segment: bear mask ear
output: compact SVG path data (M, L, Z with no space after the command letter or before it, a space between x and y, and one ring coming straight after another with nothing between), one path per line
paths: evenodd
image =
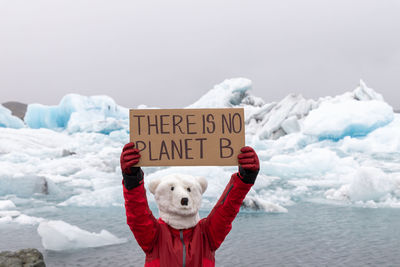
M161 179L154 179L150 181L149 184L148 189L149 187L150 192L154 195L155 195L156 188L157 188L161 181Z
M198 177L196 178L201 187L202 191L201 190L202 195L206 190L208 185L207 179L206 181L206 178L202 177Z

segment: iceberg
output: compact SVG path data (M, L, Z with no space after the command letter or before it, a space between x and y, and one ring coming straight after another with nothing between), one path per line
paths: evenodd
M303 132L308 135L317 136L320 140L327 139L339 140L347 136L355 137L364 136L376 129L384 126L390 123L394 118L393 108L384 102L375 100L367 101L360 101L350 100L337 103L323 103L316 109L312 110L304 121Z
M255 210L261 210L266 212L275 213L286 213L289 211L288 210L280 205L263 199L264 198L258 197L253 197L249 196L251 197L246 197L243 203L243 207L248 208Z
M289 133L296 132L300 130L300 125L299 121L303 118L308 115L309 111L316 107L317 103L313 100L305 100L302 95L290 94L285 98L281 101L273 106L270 111L265 114L259 124L260 124L257 134L261 139L277 139ZM260 111L263 113L265 111Z
M98 233L89 232L78 227L59 220L51 220L49 221L44 221L39 224L37 231L41 238L43 247L48 250L58 251L75 249L93 247L98 247L124 243L128 240L124 238L118 238L109 232L103 229Z
M375 167L362 167L352 174L347 176L349 182L336 189L330 189L325 194L328 199L351 201L357 203L365 203L373 201L376 202L380 202L394 194L396 194L396 190L400 184L400 176L387 174Z
M0 224L11 223L12 221L12 217L10 216L6 216L4 217L0 217Z
M380 153L395 153L400 151L400 118L399 114L395 114L392 122L383 127L377 129L361 139L359 138L353 138L350 136L345 137L340 143L340 148L347 153L363 153L367 154Z
M243 78L235 78L231 79L228 79L217 85L212 89L210 90L198 100L194 103L186 107L189 108L215 108L232 107L244 104L254 105L259 106L257 105L263 104L263 100L259 98L249 95L248 91L252 88L252 83L249 79Z
M275 155L267 161L262 163L262 167L268 175L281 177L287 179L313 177L320 177L330 172L340 173L343 172L347 172L354 169L352 168L358 164L350 157L339 157L336 152L325 148L313 148L309 147L289 154L279 155Z
M246 132L251 135L254 135L261 139L278 139L285 135L302 131L302 126L304 121L312 110L317 109L321 105L331 103L340 105L340 103L348 101L359 102L366 102L370 103L372 101L382 103L376 109L381 111L380 115L388 115L384 119L372 125L367 125L363 131L354 131L355 135L364 135L369 132L390 122L391 119L388 108L390 106L385 103L383 97L372 89L367 87L365 83L361 80L359 85L355 90L333 97L325 97L317 100L309 99L305 99L302 95L296 94L290 94L279 102L266 103L261 99L250 94L252 84L250 80L243 78L227 79L216 86L187 108L239 107L243 107L245 111ZM346 106L349 110L342 110L342 112L349 112L354 111L354 107ZM357 129L361 130L366 125L362 125ZM347 135L345 135L334 138L341 138Z
M82 192L81 194L73 196L62 203L58 204L60 206L69 206L92 207L104 207L115 206L119 205L122 206L123 199L120 193L121 188L118 184L118 186L114 186L103 188L97 190L86 192Z
M8 128L13 128L17 129L25 127L25 125L23 121L17 117L12 115L12 112L8 109L2 105L0 103L0 129L1 127Z
M29 127L34 129L43 128L47 128L55 130L66 130L70 132L97 132L107 134L115 130L121 130L127 125L128 115L128 109L118 106L113 99L107 96L94 96L88 97L74 94L65 95L57 106L47 106L40 104L32 104L28 105L24 120Z
M233 78L216 85L198 100L185 108L209 108L242 107L245 111L246 134L264 140L270 139L275 140L289 134L301 132L310 135L317 136L323 139L340 139L346 136L363 136L372 131L389 123L393 118L393 110L389 111L390 106L385 103L382 95L367 87L361 79L359 86L355 90L333 97L325 97L317 100L307 99L298 94L290 94L279 102L265 103L262 99L251 94L252 82L245 78ZM93 132L125 138L128 131L129 118L127 108L117 105L113 99L107 96L94 96L88 97L75 94L65 95L57 106L47 106L39 104L29 104L24 119L26 124L32 129L45 128L56 130L65 130L69 133ZM374 122L367 122L365 115L363 121L356 120L365 109L373 115L376 110L383 118L374 117ZM328 116L334 117L338 122L334 125L321 124L317 119L324 120L324 116L329 120ZM346 126L342 125L339 117L335 115L340 109L342 121L346 122ZM336 128L334 134L331 130L340 124L343 129ZM309 116L312 110L320 109ZM375 106L369 108L365 102ZM18 127L23 127L22 122ZM364 109L360 108L364 104ZM141 105L142 108L147 106Z
M364 135L369 132L390 122L393 117L389 114L394 112L389 110L390 106L385 103L381 94L375 92L372 88L368 88L364 82L360 79L360 84L355 90L333 97L324 97L317 100L309 99L305 99L302 95L294 94L290 94L278 103L271 103L262 105L256 108L244 106L253 112L246 112L246 121L249 126L249 131L257 136L261 139L277 139L290 133L302 132L302 127L304 122L309 116L312 110L319 108L322 104L326 104L330 103L339 105L344 102L352 101L352 103L359 102L369 102L373 101L382 103L382 106L376 107L381 115L386 115L387 117L378 122L374 125L368 125L364 131L354 131L354 134ZM354 108L349 106L344 110L340 111L344 113L354 111ZM322 112L313 112L318 116L323 116ZM347 135L343 134L342 136L336 136L333 138L341 138ZM362 125L357 129L361 130L366 125ZM307 132L312 127L308 125ZM358 125L352 125L357 128ZM254 120L253 124L249 123ZM355 113L355 116L360 115ZM351 134L351 128L349 133Z
M186 107L189 108L212 108L235 107L243 107L245 110L246 131L251 134L256 134L262 139L276 139L288 133L296 132L300 130L297 120L302 118L308 114L309 110L316 107L317 103L313 100L306 100L301 95L291 94L278 103L265 103L261 98L251 95L250 91L252 87L252 82L244 78L236 78L232 79L228 79L217 85L194 103Z
M354 99L358 100L363 101L375 100L384 101L384 99L382 95L376 92L371 88L368 88L366 84L363 80L360 80L359 86L353 91Z
M10 195L10 194L21 197L27 197L31 196L35 194L43 194L47 195L60 193L57 187L51 180L41 176L30 175L26 174L28 175L22 177L14 176L3 176L0 180L0 195Z
M223 81L186 108L211 108L236 107L245 108L246 144L254 147L259 155L261 170L256 183L245 199L243 208L250 211L281 213L289 212L288 207L303 201L319 200L374 207L400 207L400 192L399 188L400 114L396 114L380 95L361 81L356 89L337 96L315 99L307 99L298 94L290 94L280 101L268 103L251 94L252 82L242 77ZM57 106L29 105L25 118L27 124L18 129L10 127L0 129L0 222L23 225L40 225L43 243L48 249L59 250L90 246L95 243L108 244L101 237L111 237L105 240L119 240L103 232L97 233L86 232L78 227L87 228L88 214L107 209L104 222L114 215L121 216L123 207L123 197L121 191L121 172L119 160L122 147L129 139L129 126L128 109L117 105L110 97L102 96L89 97L71 94L65 96ZM205 214L211 210L237 167L148 167L144 168L146 186L150 180L174 173L204 176L210 185L203 196L202 210ZM47 221L56 218L68 219L68 216L83 216L77 226ZM152 195L148 193L150 207L156 206ZM85 238L70 240L82 232ZM50 239L54 234L61 242Z
M11 218L16 217L21 215L21 212L20 212L16 210L2 210L4 211L0 211L0 218L10 217Z
M0 210L5 210L12 209L16 208L15 204L10 200L0 200Z
M21 214L13 220L13 222L24 225L35 225L43 221L44 221L44 219L26 215L25 214Z

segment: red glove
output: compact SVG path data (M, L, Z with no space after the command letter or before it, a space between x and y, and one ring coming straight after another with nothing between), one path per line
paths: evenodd
M122 172L125 174L132 174L132 167L139 162L140 156L141 156L138 149L134 148L134 143L130 143L126 144L123 149L121 154L120 161Z
M249 183L254 184L256 178L258 174L260 168L258 156L257 155L253 148L252 148L248 146L241 148L241 152L238 156L239 168L239 173L242 179L245 183Z

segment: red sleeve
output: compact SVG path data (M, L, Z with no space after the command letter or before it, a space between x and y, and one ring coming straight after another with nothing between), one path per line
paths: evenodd
M125 205L127 220L127 222L137 241L145 253L151 252L157 238L159 229L159 225L157 221L149 208L146 195L146 191L144 187L144 182L137 187L128 191L123 185L123 192L125 201Z
M232 227L232 223L240 209L242 203L246 195L250 189L253 184L247 184L241 181L237 172L231 176L231 178L229 182L220 198L207 218L202 221L206 230L212 251L218 249L221 244L224 240L227 235L230 231Z

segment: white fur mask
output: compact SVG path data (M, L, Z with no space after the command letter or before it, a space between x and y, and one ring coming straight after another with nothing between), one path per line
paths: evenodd
M151 193L155 195L155 199L157 203L160 212L160 216L167 224L176 229L187 229L196 225L200 219L198 212L201 204L202 195L207 188L207 180L202 177L194 177L189 175L179 174L172 174L161 178L152 180L149 184L149 189Z

